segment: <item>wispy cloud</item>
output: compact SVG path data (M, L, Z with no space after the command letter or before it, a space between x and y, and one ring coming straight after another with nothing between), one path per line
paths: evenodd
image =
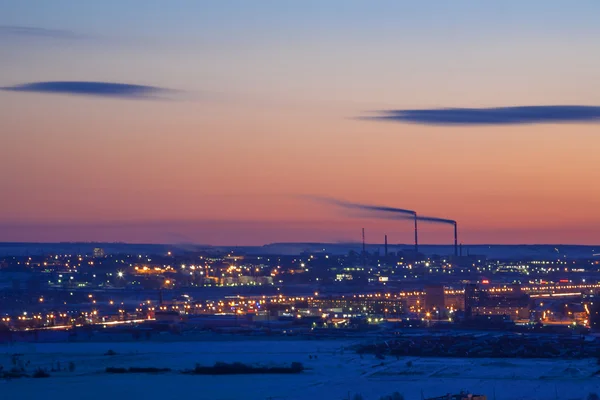
M34 37L41 38L64 39L80 39L85 38L87 36L66 30L54 29L50 29L22 26L0 26L0 38L5 37Z
M503 125L526 124L563 123L600 122L600 106L558 105L551 106L528 106L481 108L452 108L405 110L394 110L380 111L378 116L365 118L375 120L447 126L460 125Z
M74 95L95 96L124 98L135 99L158 98L159 95L176 92L174 90L153 86L139 85L123 83L118 83L91 81L51 81L49 82L35 82L0 88L1 90L19 92L25 92Z

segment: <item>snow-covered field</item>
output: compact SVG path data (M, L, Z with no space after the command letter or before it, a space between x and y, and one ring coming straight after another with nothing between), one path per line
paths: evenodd
M31 362L27 369L32 372L37 366L49 369L59 361L63 369L72 361L77 365L74 372L56 372L46 379L16 379L0 382L0 399L88 399L93 400L152 399L242 399L246 400L271 399L333 399L340 400L359 392L367 400L397 391L403 394L407 400L421 400L421 393L426 397L464 390L487 395L489 400L548 399L585 399L590 392L600 393L600 378L591 376L600 369L595 360L526 360L508 359L388 358L381 360L371 355L360 356L343 348L353 343L340 340L290 340L280 341L274 340L172 342L60 343L0 345L0 365L7 369L11 367L11 354L22 353L22 360ZM110 375L103 372L107 366L122 367L169 367L175 370L193 368L196 363L211 365L216 361L276 364L302 362L309 370L296 375L202 376L179 375L175 372L157 375L136 374ZM116 352L115 356L103 355L110 349Z

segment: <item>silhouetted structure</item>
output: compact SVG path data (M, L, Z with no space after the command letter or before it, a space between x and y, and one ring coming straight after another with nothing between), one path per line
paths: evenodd
M365 240L365 230L366 229L362 228L362 250L363 266L366 267L367 261L366 249Z
M596 300L596 301L590 303L590 316L589 314L590 321L590 325L592 332L600 332L600 301Z
M457 227L457 223L455 220L454 225L454 254L456 258L458 255L458 238Z
M428 311L436 312L437 310L436 316L442 317L441 315L445 309L445 290L443 285L429 285L425 287L425 306Z
M477 284L467 284L465 287L465 306L464 304L465 317L469 318L473 315L472 313L473 309L479 302L479 296L480 298L479 290Z
M507 316L513 319L525 319L529 317L530 303L530 299L529 295L522 293L520 285L514 285L511 291L505 292L493 292L480 290L476 284L468 284L465 288L465 317L471 318L477 315L500 316Z
M384 240L385 257L387 258L388 256L388 240L387 235L385 235Z
M414 215L414 236L415 254L418 254L419 249L418 246L418 220L416 212Z

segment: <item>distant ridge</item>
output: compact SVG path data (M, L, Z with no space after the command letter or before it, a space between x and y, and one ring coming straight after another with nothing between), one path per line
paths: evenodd
M102 247L106 254L131 253L136 253L152 255L165 254L169 251L189 252L207 250L224 251L233 251L249 254L268 254L299 255L303 253L310 252L315 254L322 253L341 255L361 250L361 244L357 242L337 243L293 242L287 243L272 243L259 246L216 246L197 244L140 244L93 242L30 243L16 242L0 242L0 256L13 256L55 254L92 254L94 247ZM464 244L463 249L463 254L478 255L494 259L518 259L545 260L571 258L591 258L596 254L600 253L600 246L543 244L503 245L494 244L482 245L472 245ZM449 255L453 253L453 245L422 245L419 250L426 255ZM410 251L414 248L414 244L390 244L387 249L391 252ZM366 244L366 251L383 254L384 249L383 244Z

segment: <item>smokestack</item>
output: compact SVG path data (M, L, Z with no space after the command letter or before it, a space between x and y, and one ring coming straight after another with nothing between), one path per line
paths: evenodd
M365 246L365 230L366 229L362 228L362 251L364 255L366 251Z
M415 250L415 254L418 254L419 249L418 248L418 220L416 212L414 215L414 236Z
M328 198L309 196L314 200L326 203L348 209L357 209L372 212L374 217L378 213L384 213L393 214L400 219L406 219L413 218L415 227L415 253L418 253L418 234L417 221L418 219L416 211L406 209L384 206L374 205L355 203ZM431 222L439 222L450 223L452 222L450 220L446 220L434 218L433 221L429 218L425 219Z
M415 220L415 234L417 233L417 221L421 220L419 221L434 223L449 224L454 226L454 255L458 257L458 242L457 225L457 221L448 219L428 216L416 215L416 213L413 217ZM417 234L414 238L417 239Z
M386 259L388 255L388 244L387 233L384 238L384 243L385 255Z
M388 215L392 214L394 219L414 219L415 239L415 252L418 253L418 221L433 223L449 224L454 225L454 255L458 258L458 245L457 222L450 219L427 216L417 215L416 211L391 207L354 203L325 198L314 198L314 199L348 209L359 209L371 212L373 217L383 217L386 213ZM364 247L364 228L363 231L363 252L365 252ZM384 215L377 215L381 213Z
M366 257L365 238L365 230L366 229L362 228L362 252L363 262L363 266L366 267Z
M457 235L458 237L457 230L457 223L458 222L454 221L454 250L455 256L458 256L458 240Z

